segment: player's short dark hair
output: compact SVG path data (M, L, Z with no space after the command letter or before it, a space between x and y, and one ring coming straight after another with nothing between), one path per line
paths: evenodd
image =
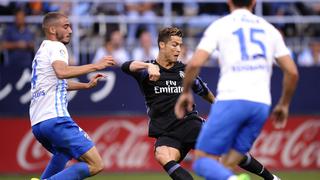
M165 28L164 28L159 31L158 38L158 47L160 42L165 42L165 43L169 41L171 37L171 36L175 36L182 37L183 35L182 31L179 28L175 27L167 27Z
M237 7L249 7L253 2L253 0L232 0L232 3Z
M61 18L63 18L61 17L67 18L67 16L59 12L50 12L48 13L44 16L42 26L44 30L50 25L51 25Z

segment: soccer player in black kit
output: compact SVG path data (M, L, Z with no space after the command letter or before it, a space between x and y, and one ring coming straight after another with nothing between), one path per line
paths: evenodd
M159 33L158 38L159 53L156 60L142 61L129 61L124 63L121 68L126 73L134 77L137 81L143 94L144 94L147 107L147 112L150 119L148 136L156 138L155 147L155 158L166 171L173 180L193 180L191 174L178 164L180 163L190 150L194 148L195 143L203 122L205 122L198 115L194 105L194 110L190 112L181 120L176 117L174 111L175 104L180 94L183 90L182 85L185 65L177 60L181 50L182 40L182 33L180 29L173 27L163 28ZM239 166L264 178L272 180L273 178L272 174L267 170L256 160L248 154L239 165ZM193 84L193 91L204 99L210 103L214 103L214 96L199 76Z

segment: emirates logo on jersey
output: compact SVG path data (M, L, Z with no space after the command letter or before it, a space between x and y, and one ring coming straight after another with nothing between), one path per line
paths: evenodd
M184 79L185 75L183 71L179 71L179 74L182 79L183 77Z
M177 81L170 80L166 80L165 83L166 86L154 86L154 90L155 94L179 94L183 92L183 87L179 86ZM184 73L181 71L180 71L180 72Z

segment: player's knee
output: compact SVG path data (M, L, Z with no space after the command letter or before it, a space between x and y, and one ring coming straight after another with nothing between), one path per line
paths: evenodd
M234 161L222 161L223 165L227 168L233 170L237 167L238 163Z
M104 168L104 164L102 160L100 159L96 164L96 171L97 173L101 172Z
M195 153L195 158L197 159L202 157L206 157L211 158L217 161L219 161L220 156L214 155L212 155L200 150L195 150L194 155Z
M155 152L155 158L159 163L163 164L167 161L169 161L169 157L166 153L160 152Z
M168 149L161 147L157 147L155 151L155 158L161 165L165 165L167 162L171 161L169 153L170 152L166 150Z
M91 175L93 175L97 174L103 170L104 168L104 164L102 160L100 159L96 161L92 164L88 166L92 166L90 167L90 171Z

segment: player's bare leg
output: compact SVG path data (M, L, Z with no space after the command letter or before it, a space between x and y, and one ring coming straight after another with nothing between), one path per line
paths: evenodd
M238 166L238 165L241 161L243 159L244 155L233 149L231 149L227 154L222 156L220 160L220 161L223 165L231 170L235 170L233 169Z
M158 146L155 151L155 157L156 159L163 167L167 172L172 179L175 180L193 180L191 174L181 167L177 162L180 158L181 157L180 153L178 149L166 146Z
M92 147L92 148L80 157L79 160L87 163L89 168L90 174L91 176L95 175L103 170L104 166L103 162L96 148L97 147Z
M180 158L180 154L179 150L176 149L171 147L165 146L160 146L156 148L155 153L155 157L158 162L163 166L169 162L170 161L175 160L173 161L178 161Z
M217 156L215 155L209 154L200 150L195 150L194 154L195 152L195 158L197 159L202 157L206 157L211 158L217 161L219 161L220 157L221 156Z

